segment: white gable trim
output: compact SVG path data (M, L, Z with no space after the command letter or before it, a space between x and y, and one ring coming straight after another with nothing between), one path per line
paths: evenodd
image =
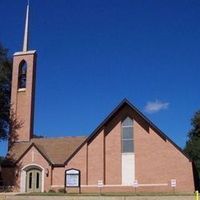
M33 150L31 151L36 150L46 161L50 166L52 163L49 158L46 157L43 153L37 146L37 144L36 146L33 142L32 144L30 144L28 148L23 152L25 153L22 153L22 154L16 162L17 163L19 163L24 157L25 156L26 156L28 152L32 152L30 151ZM31 156L32 158L34 157L32 156Z

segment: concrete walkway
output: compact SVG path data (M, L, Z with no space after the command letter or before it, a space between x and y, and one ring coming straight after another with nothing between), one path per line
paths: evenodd
M0 200L194 200L194 197L192 196L17 196L9 194L9 195L5 193L5 194L0 193Z

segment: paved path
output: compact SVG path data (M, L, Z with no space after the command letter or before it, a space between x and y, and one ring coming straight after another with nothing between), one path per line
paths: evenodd
M194 200L194 197L192 196L113 196L115 197L111 196L20 196L8 195L4 195L0 194L0 200Z

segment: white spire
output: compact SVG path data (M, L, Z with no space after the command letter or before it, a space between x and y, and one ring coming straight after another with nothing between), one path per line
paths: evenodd
M28 41L29 37L28 39L29 29L29 0L28 1L26 12L25 27L24 34L23 49L24 52L28 51Z

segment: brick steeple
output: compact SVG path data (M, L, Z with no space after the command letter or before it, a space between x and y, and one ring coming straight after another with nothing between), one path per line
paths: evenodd
M29 141L33 134L34 109L35 86L36 70L36 59L37 55L35 50L28 50L29 17L29 1L26 10L26 15L24 35L23 46L23 51L14 53L13 60L12 86L11 95L11 103L12 111L17 121L19 125L20 123L20 128L12 130L13 136L11 139L13 142L24 141Z

